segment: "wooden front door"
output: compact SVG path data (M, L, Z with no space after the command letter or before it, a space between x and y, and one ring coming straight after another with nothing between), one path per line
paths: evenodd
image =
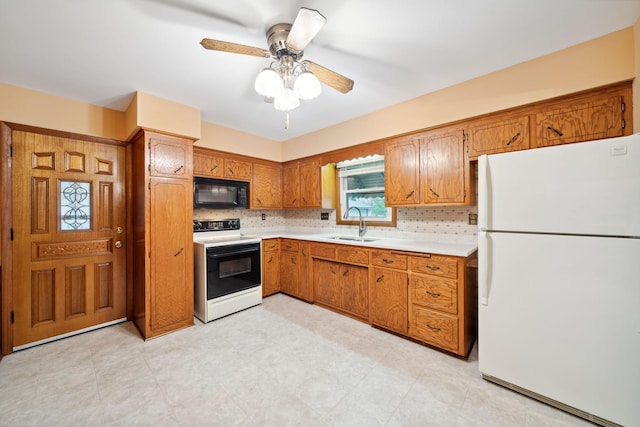
M91 327L126 317L125 198L125 147L112 144L100 143L14 130L12 137L14 147L12 208L14 237L13 244L13 309L15 318L12 346L16 347Z

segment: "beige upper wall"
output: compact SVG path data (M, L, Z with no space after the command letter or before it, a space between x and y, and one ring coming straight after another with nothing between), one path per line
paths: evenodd
M633 115L634 131L637 132L640 128L640 79L636 77L640 77L640 18L633 27L634 33L634 48L633 52L635 60L635 76L636 78L633 83L633 104L635 107L633 110Z
M69 132L121 140L126 139L125 128L125 113L93 105L74 100L11 85L0 83L0 120L4 121Z
M640 23L635 26L541 57L425 95L356 119L287 141L283 142L283 160L290 160L450 122L604 85L634 78L639 74L638 55ZM635 90L636 100L639 95L640 90ZM636 118L640 111L640 106L635 112Z
M259 158L280 162L282 161L282 144L276 141L206 122L201 122L201 139L194 144L196 146L205 147L228 152L237 153Z

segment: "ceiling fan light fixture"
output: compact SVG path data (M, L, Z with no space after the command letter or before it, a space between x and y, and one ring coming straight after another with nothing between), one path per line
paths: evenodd
M284 88L284 83L278 72L271 68L265 68L260 72L256 78L254 86L255 91L266 98L275 98L283 92Z
M274 108L280 111L288 111L292 110L296 108L300 105L300 101L294 92L291 88L285 87L281 93L275 97L274 102Z
M321 94L322 90L320 82L316 76L309 71L304 71L298 75L294 83L294 87L293 89L296 96L300 99L305 100L309 100L313 99L317 97Z

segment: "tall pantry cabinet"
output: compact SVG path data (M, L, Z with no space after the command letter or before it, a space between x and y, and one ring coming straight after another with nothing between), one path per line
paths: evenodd
M133 249L132 259L134 322L146 340L193 324L194 295L193 279L192 192L192 168L193 140L159 133L142 129L132 140L132 209Z

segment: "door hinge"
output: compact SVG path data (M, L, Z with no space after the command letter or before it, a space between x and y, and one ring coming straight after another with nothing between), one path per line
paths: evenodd
M10 157L13 157L13 152L14 152L13 148L13 144L10 144Z
M622 119L621 124L622 129L624 129L626 125L625 119Z
M151 184L149 181L148 185L148 189L151 190Z
M14 324L15 322L15 316L14 311L11 311L10 316L11 320L11 324Z
M624 102L622 102L621 105L621 112L625 112L625 109L626 107Z
M148 169L149 173L151 170L151 166L152 165L148 164Z
M407 321L407 329L410 329L410 321Z
M14 239L14 231L12 227L10 230L10 240L13 241Z

